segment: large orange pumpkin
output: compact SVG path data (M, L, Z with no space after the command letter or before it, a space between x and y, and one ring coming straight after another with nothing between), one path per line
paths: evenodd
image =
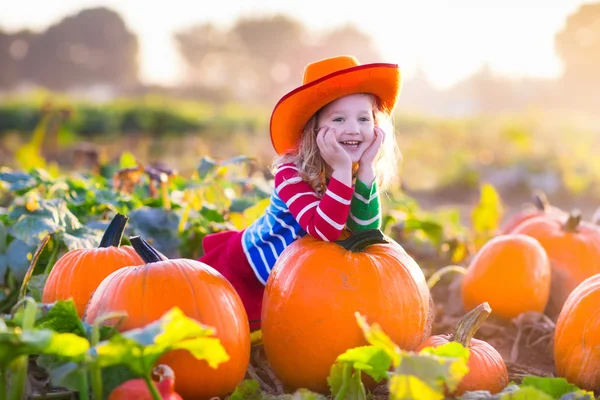
M600 272L600 230L596 229L588 222L582 221L578 210L573 210L565 221L550 220L545 218L537 217L525 222L516 228L514 232L530 236L536 239L544 248L550 260L552 267L552 289L550 298L553 308L559 311L568 296L577 285L587 278Z
M290 388L304 388L323 393L328 393L327 377L337 357L348 349L367 344L355 317L356 310L370 321L379 323L384 331L403 349L414 350L431 333L432 313L432 301L423 272L402 247L378 230L365 230L338 242L322 241L307 235L291 244L280 256L272 270L265 288L262 312L262 329L264 349L276 375Z
M549 299L551 284L551 266L547 255L541 244L533 238L522 234L509 234L494 237L484 244L472 260L464 276L461 287L461 292L464 308L469 311L485 301L489 303L495 314L505 319L511 319L522 313L531 311L543 313Z
M42 298L42 303L50 303L60 300L73 299L79 316L83 315L87 303L91 295L106 276L118 269L128 266L140 265L144 263L142 259L131 246L120 246L121 241L128 218L121 214L116 214L105 231L98 248L86 249L77 249L66 252L53 266L43 289Z
M561 220L567 217L567 213L561 209L550 204L545 194L541 191L534 194L532 204L528 204L505 221L500 228L498 234L502 235L510 233L518 226L524 222L534 217L543 216L550 219L557 219Z
M467 391L486 390L493 394L502 391L508 383L508 372L504 360L497 350L485 341L473 338L479 328L491 313L491 309L488 303L482 303L464 316L458 323L453 334L442 334L429 337L417 348L418 352L427 347L437 347L453 341L461 344L469 349L470 353L468 363L469 372L463 378L454 392L448 393L450 395L459 396Z
M215 369L211 368L206 361L195 359L189 352L182 350L168 352L159 360L159 364L166 364L172 368L176 376L175 389L184 399L209 399L213 397L223 397L232 392L243 379L249 363L250 353L250 335L248 318L240 297L227 279L207 264L192 259L166 259L141 238L136 236L129 239L146 264L137 267L121 269L108 276L100 285L90 300L83 320L91 323L102 314L124 310L128 315L117 328L122 331L141 327L156 320L173 307L177 306L189 317L214 328L230 359Z
M569 295L557 319L554 340L554 354L555 364L558 376L563 377L569 382L587 390L600 391L600 274L596 274L580 283Z

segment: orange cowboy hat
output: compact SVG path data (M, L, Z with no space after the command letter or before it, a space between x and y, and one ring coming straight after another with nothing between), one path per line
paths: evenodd
M282 154L296 147L301 136L303 128L311 116L321 108L332 101L349 94L358 93L371 93L378 96L384 109L390 114L395 107L401 88L401 73L397 64L383 63L360 64L353 56L338 56L317 61L306 66L304 71L303 84L282 97L274 108L270 121L270 134L272 143L276 152Z

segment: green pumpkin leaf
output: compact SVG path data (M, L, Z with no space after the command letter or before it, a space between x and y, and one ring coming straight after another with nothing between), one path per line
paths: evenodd
M67 248L68 251L72 250L85 248L90 249L95 248L99 245L102 238L103 232L99 230L92 229L85 226L78 228L78 229L66 232L62 232L57 235L57 238L63 242Z
M17 280L22 281L30 265L31 258L36 251L36 247L28 244L20 239L14 239L8 246L6 253L6 255L8 266L12 271Z
M285 396L290 396L289 399L294 400L327 400L327 397L318 393L316 393L304 388L300 388L294 392L291 396L287 395L278 396L277 399L283 400L289 398ZM268 395L264 400L269 400Z
M366 339L370 344L379 348L386 352L394 366L398 366L400 359L400 349L383 331L377 322L369 325L366 320L360 313L356 312L355 316L360 327Z
M366 400L367 398L365 388L361 378L361 370L355 370L352 375L350 382L348 391L345 398L348 400Z
M78 359L83 358L89 348L89 342L85 339L71 333L59 333L46 329L43 330L23 331L19 328L0 333L0 366L6 367L15 359L20 356L28 354L49 354L64 358L73 359Z
M574 393L581 396L580 398L584 399L586 395L591 395L590 399L593 399L593 392L581 390L580 388L575 385L569 383L566 379L558 377L545 377L528 376L524 377L520 386L523 388L526 387L533 387L555 398L559 398L565 394Z
M374 346L362 346L354 348L348 350L337 358L337 361L350 363L355 370L363 371L372 377L377 383L388 376L388 372L392 364L392 360L387 352L380 347Z
M469 351L459 343L455 342L450 342L435 348L429 347L424 349L418 354L411 353L403 356L399 366L394 373L398 375L405 375L418 377L423 382L435 390L441 391L446 386L450 391L454 391L460 381L468 372L467 364L469 355Z
M35 301L40 302L41 300L44 287L49 274L38 274L32 276L29 281L27 285L27 289L29 293L34 299Z
M213 328L205 326L186 316L179 308L175 307L158 320L138 329L134 329L121 334L116 332L109 340L99 343L94 349L97 355L97 361L100 367L122 364L126 365L139 376L147 376L158 359L166 352L176 349L185 349L198 359L204 359L213 368L217 368L219 364L228 361L229 357L219 339L211 336L215 333Z
M86 331L79 317L74 303L72 299L60 300L48 306L48 311L38 319L35 324L35 327L39 329L50 329L58 333L72 333L84 338L86 337Z
M13 171L7 168L0 168L0 183L10 191L15 193L16 195L20 195L25 193L39 184L34 177L27 173L20 171Z
M217 168L219 164L214 160L209 157L204 156L200 161L200 164L197 169L197 171L198 175L201 180L204 180L208 174L212 172Z
M246 379L241 382L237 386L235 390L231 395L229 399L232 400L263 400L263 395L259 383L255 380Z
M555 399L555 398L534 387L524 387L517 390L508 393L504 393L500 396L499 400L551 400Z

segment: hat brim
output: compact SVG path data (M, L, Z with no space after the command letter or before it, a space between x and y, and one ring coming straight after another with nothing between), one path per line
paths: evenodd
M373 63L353 67L329 74L307 84L301 86L283 96L274 108L270 121L270 131L271 141L276 152L282 154L296 148L306 123L314 113L327 104L345 95L356 93L371 93L379 97L384 108L389 112L394 109L401 89L401 73L397 64L381 63Z

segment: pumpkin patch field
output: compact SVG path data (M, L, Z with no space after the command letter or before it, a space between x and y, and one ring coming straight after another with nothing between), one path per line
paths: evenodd
M202 238L209 233L244 228L261 215L268 203L273 181L253 168L253 160L245 155L219 161L204 156L191 174L185 176L163 166L138 164L133 154L123 153L119 162L102 171L64 172L52 167L0 168L0 314L0 400L9 399L293 399L593 399L600 395L600 227L577 210L553 207L543 193L533 193L510 213L504 213L502 200L493 185L482 183L477 201L470 205L467 225L454 211L428 211L414 197L393 192L385 199L382 227L357 233L346 231L337 242L324 242L305 236L286 249L272 271L265 288L260 329L250 331L248 317L234 287L212 267L196 260L202 255Z

